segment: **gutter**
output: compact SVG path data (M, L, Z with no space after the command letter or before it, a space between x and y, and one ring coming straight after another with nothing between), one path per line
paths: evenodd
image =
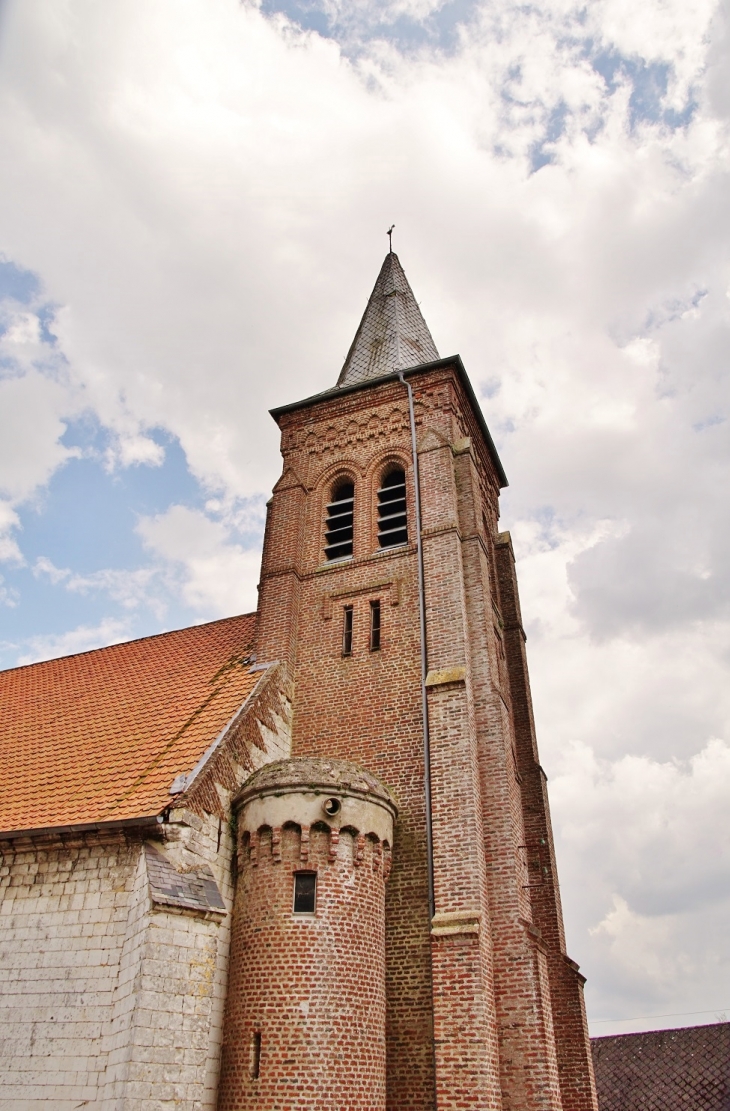
M441 369L454 368L464 389L485 441L491 459L496 471L502 489L509 485L506 475L493 440L463 363L459 354L450 357L422 364L347 386L335 387L306 398L300 401L276 407L268 411L278 425L280 416L330 400L336 397L353 393L366 388L399 381L402 377Z
M29 837L111 831L116 829L149 828L156 828L159 824L159 814L153 814L127 819L51 826L22 829L7 831L0 830L0 841Z

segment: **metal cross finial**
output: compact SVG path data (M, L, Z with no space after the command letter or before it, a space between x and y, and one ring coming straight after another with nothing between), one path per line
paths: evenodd
M392 250L392 234L395 226L394 224L388 229L387 234L389 238L389 253L393 253Z

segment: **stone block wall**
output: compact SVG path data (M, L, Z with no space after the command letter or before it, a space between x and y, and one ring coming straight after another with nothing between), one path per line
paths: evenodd
M1 1060L0 1105L4 1111L32 1111L53 1106L57 1111L70 1111L81 1106L94 1106L103 1088L107 1058L103 1042L111 1027L114 1000L140 852L140 841L121 834L106 836L89 834L77 837L18 840L1 846L0 885L0 1056Z
M189 1111L215 1106L214 1077L220 1038L213 1019L217 1001L225 987L227 937L220 938L225 909L191 909L157 904L150 889L146 848L141 836L121 833L21 842L3 846L3 894L0 912L0 1055L2 1059L0 1106L5 1111L33 1111L40 1107L63 1111L82 1106L127 1111L153 1111L166 1104ZM164 841L152 850L164 854Z

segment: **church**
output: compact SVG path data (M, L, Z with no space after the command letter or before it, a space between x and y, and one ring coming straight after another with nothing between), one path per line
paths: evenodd
M0 1106L6 1111L486 1111L597 1111L581 972L566 950L545 773L539 762L510 533L499 530L499 493L508 481L461 359L440 357L396 253L388 252L336 385L271 411L281 433L282 472L268 503L257 612L0 673Z

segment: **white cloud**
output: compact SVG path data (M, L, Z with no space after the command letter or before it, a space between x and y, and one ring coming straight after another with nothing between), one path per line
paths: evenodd
M18 592L11 587L4 586L4 579L2 575L0 575L0 605L1 605L13 608L18 605Z
M73 572L68 568L57 568L48 557L42 556L37 558L33 566L33 575L37 578L46 577L53 586L62 584L67 591L87 596L94 593L102 594L119 603L128 611L144 605L150 607L160 621L166 614L165 600L159 588L160 569L154 566L134 569L119 569L107 568L83 575Z
M45 575L54 586L69 578L71 574L70 570L56 567L50 559L44 556L41 556L37 558L33 567L33 574L37 579Z
M118 435L114 442L107 451L107 468L113 470L117 464L123 467L138 465L157 466L161 465L164 459L164 449L150 437L136 433L125 435Z
M168 568L167 585L175 586L187 605L196 610L216 617L255 610L257 605L255 586L260 560L259 550L247 550L231 539L231 527L223 521L214 521L201 512L177 504L163 514L140 520L138 530L148 548L155 556L164 560Z
M0 247L40 275L54 306L54 345L45 340L37 305L8 304L2 353L14 375L0 382L4 434L0 438L0 485L14 502L30 497L69 456L60 441L65 420L84 402L112 436L109 467L160 462L151 427L176 435L210 497L204 512L180 504L139 524L150 566L86 574L34 565L64 589L113 597L129 609L177 595L203 618L254 608L258 560L244 536L277 474L276 430L265 409L333 384L377 269L389 225L441 352L461 351L502 451L510 481L502 512L518 554L543 763L551 774L570 947L589 976L588 1000L605 1014L698 1009L730 976L719 939L729 879L716 859L717 899L710 904L707 859L723 829L717 801L730 729L729 339L728 188L730 91L726 15L707 0L691 8L673 0L584 4L549 0L528 6L481 3L450 53L353 38L394 11L423 14L432 4L330 5L349 51L234 0L73 0L61 10L49 0L25 0L6 6L0 84L0 140L4 154ZM684 112L693 97L696 107L679 127L667 112ZM111 624L67 634L100 636ZM600 54L607 79L591 64Z
M716 1009L727 1005L727 977L730 965L723 939L730 902L730 828L727 817L727 800L730 789L730 745L715 739L689 760L661 762L645 756L624 756L615 761L598 760L589 747L575 742L562 757L560 774L551 782L552 801L558 812L563 888L566 872L575 885L580 871L582 891L579 916L586 925L586 958L594 973L588 991L594 1017L622 1017L693 1009L699 994Z
M18 664L20 666L67 655L74 654L121 642L128 638L129 634L128 626L124 623L113 619L106 619L97 626L93 627L82 625L61 634L31 637L25 643L27 648L19 655Z
M7 562L22 565L24 561L19 547L12 533L19 525L19 517L9 502L0 500L0 562Z
M26 373L0 380L0 491L15 502L22 501L48 480L55 470L76 453L61 443L61 438L66 430L64 419L76 409L67 391L62 385L32 368Z

